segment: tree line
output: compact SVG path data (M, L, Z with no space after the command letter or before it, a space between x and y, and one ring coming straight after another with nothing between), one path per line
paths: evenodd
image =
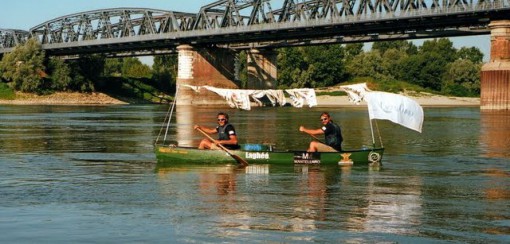
M409 41L397 41L375 42L370 51L364 51L362 43L356 44L320 46L309 47L284 48L279 51L278 58L278 81L281 86L292 87L327 87L349 81L367 81L376 85L382 90L397 92L401 91L407 87L418 89L422 88L429 91L446 95L463 96L478 96L480 92L480 72L484 54L476 47L463 47L459 49L454 48L452 42L446 38L426 40L422 46L417 46Z
M452 42L446 38L426 40L421 46L403 40L397 41L375 42L369 51L363 50L363 43L351 44L340 44L281 48L277 50L278 88L318 88L355 82L368 82L379 90L398 92L408 89L429 91L446 95L463 96L478 96L480 92L480 72L483 61L483 54L478 48L470 47L454 48ZM39 93L49 93L57 91L71 91L88 92L95 91L97 87L109 77L142 79L167 94L174 91L177 72L177 55L159 55L154 57L154 62L151 67L134 57L114 58L107 58L101 55L86 55L74 60L65 60L55 57L47 57L39 44L34 38L23 45L17 46L11 53L5 54L0 62L0 78L16 91ZM243 50L239 56L241 70L240 77L242 86L246 86L247 74L246 54Z

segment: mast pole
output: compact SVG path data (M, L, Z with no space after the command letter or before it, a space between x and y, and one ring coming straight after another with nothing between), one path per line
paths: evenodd
M166 128L165 133L163 140L163 144L165 143L168 132L168 131L172 116L176 103L178 93L179 89L179 85L176 85L176 91L174 96L174 100L172 106L170 114Z
M369 115L370 126L371 130L372 142L373 143L372 147L375 148L375 141L374 132L373 128L372 119L371 120Z
M378 125L377 121L375 121L375 125L376 125L377 132L379 139L380 143L380 147L385 147L383 146L383 142L382 140L380 131Z

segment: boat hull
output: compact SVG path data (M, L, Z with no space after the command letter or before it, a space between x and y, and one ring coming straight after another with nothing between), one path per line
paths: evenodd
M245 160L250 164L269 164L290 165L301 164L324 165L380 165L385 148L369 148L371 149L350 150L339 152L321 152L311 153L304 151L268 151L270 150L261 151L231 150L230 152ZM221 150L201 150L189 147L182 147L156 146L155 151L158 162L171 164L188 163L213 164L220 163L237 163L234 159L225 152Z

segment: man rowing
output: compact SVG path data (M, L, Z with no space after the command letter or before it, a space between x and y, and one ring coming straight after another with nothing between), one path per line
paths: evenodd
M328 112L323 112L320 117L320 120L322 124L322 127L317 129L308 129L303 126L300 126L299 131L304 132L308 134L317 139L315 135L321 134L325 134L325 143L320 141L314 141L310 142L309 148L306 150L309 152L336 152L342 150L341 146L343 139L340 126L333 122Z
M205 132L209 134L213 134L218 133L218 139L213 142L206 138L201 141L199 145L198 149L220 149L216 144L220 144L229 149L238 149L240 148L234 126L229 123L229 116L225 113L221 112L217 114L217 120L218 126L211 128L203 126L195 125L194 127L195 131L198 128Z

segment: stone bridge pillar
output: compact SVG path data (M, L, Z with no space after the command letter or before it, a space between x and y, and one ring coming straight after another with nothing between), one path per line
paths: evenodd
M488 25L491 29L491 47L490 62L485 64L482 68L481 75L481 96L480 101L482 110L510 110L510 20L496 20L498 21L493 21Z
M275 89L277 85L277 69L276 65L277 61L277 53L271 50L264 50L250 49L247 54L248 83L247 85L249 89Z
M202 89L199 94L189 88L181 86L183 85L202 86L207 85L222 88L239 88L238 84L232 82L235 78L235 53L227 49L213 48L195 48L189 45L181 45L177 47L178 53L178 68L176 84L178 85L179 89L176 100L176 105L226 105L225 100L215 93Z

